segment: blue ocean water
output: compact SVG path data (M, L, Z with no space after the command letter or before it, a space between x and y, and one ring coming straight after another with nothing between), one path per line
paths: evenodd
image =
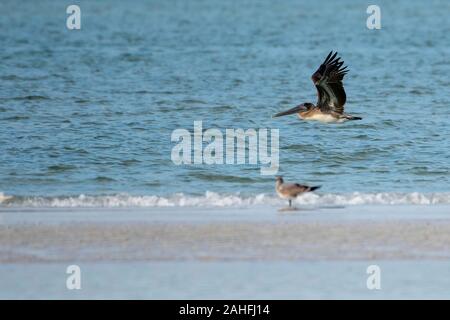
M382 27L379 31L366 29L367 1L225 1L213 0L173 1L72 1L80 6L82 15L82 30L67 30L66 25L66 1L21 1L5 0L0 5L0 192L18 197L45 197L113 195L121 193L152 196L201 195L208 191L223 194L239 193L248 196L273 193L274 177L261 175L259 165L175 165L171 160L171 131L181 128L193 130L193 121L202 120L204 128L272 128L280 130L280 173L288 180L322 185L322 193L443 193L450 191L450 121L449 116L450 92L450 29L448 1L380 1ZM351 70L344 82L347 93L346 111L365 119L336 125L302 122L293 116L273 119L272 114L306 101L316 103L316 91L309 78L330 50L337 50Z

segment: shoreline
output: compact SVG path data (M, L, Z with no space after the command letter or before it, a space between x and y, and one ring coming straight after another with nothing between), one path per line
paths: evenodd
M450 259L450 206L361 206L359 207L312 208L289 212L280 212L275 208L208 208L128 209L65 209L27 209L0 210L0 263L18 263L82 261L89 262L130 261L333 261L382 259L387 260Z
M344 299L448 299L450 284L450 206L352 206L335 208L310 208L281 214L276 207L237 208L93 209L56 208L0 209L0 298L7 299ZM76 264L81 270L81 290L66 289L67 267ZM381 271L381 290L369 290L366 284L368 277L367 268L372 265L379 266Z

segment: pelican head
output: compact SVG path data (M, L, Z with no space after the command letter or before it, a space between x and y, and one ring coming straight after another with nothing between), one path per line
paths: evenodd
M300 115L309 111L313 108L314 108L314 104L306 102L296 106L286 111L275 114L273 117L278 117L292 114L297 113Z

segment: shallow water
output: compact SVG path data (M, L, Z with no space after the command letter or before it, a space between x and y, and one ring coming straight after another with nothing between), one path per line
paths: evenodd
M124 193L177 199L176 193L200 196L210 191L220 194L240 193L248 197L273 193L273 177L260 175L259 167L254 165L176 166L171 162L171 132L178 128L193 129L193 120L203 120L203 128L278 128L280 132L280 171L287 179L322 185L321 194L344 193L348 197L355 192L370 194L388 193L387 197L414 197L415 190L428 197L437 192L446 199L436 203L449 203L450 130L448 112L450 97L448 74L450 70L450 23L446 14L450 8L449 1L406 2L377 1L382 11L382 30L366 29L366 1L323 2L273 1L246 2L236 1L110 1L79 1L82 12L82 30L70 31L65 28L65 3L52 1L2 1L0 5L0 60L0 191L16 197L16 203L24 204L23 197L42 196L48 201L56 201L54 197ZM331 49L338 50L351 70L345 80L347 95L346 111L364 117L362 121L336 125L324 125L300 122L294 116L272 119L270 115L305 101L315 102L315 89L309 77Z
M240 299L449 299L449 278L450 274L449 261L425 261L421 262L399 261L301 262L268 262L168 262L119 264L101 264L86 263L80 264L82 278L80 290L68 290L64 284L68 276L65 272L69 264L9 264L0 266L0 280L9 291L0 291L1 299ZM381 272L381 290L369 290L366 285L368 275L366 271L369 265L379 265Z

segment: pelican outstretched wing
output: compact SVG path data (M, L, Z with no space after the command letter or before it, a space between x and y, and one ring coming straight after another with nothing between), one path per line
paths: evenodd
M344 62L340 61L340 57L336 58L337 52L331 51L317 70L312 76L312 80L317 88L318 98L317 106L324 112L334 112L342 114L344 110L344 105L346 101L346 95L342 81L345 75L349 71L346 66L342 68Z

